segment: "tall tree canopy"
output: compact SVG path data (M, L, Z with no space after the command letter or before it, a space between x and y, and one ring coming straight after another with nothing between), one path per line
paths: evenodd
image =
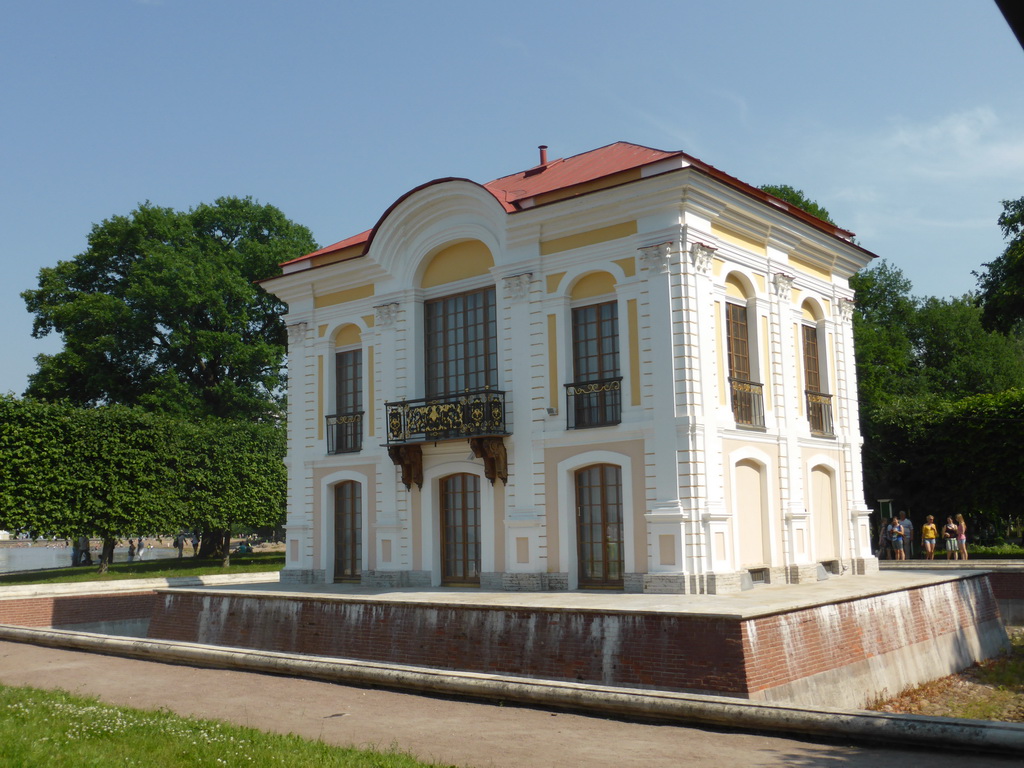
M986 271L980 274L975 273L978 278L979 299L983 309L983 321L986 327L1004 332L1020 327L1024 318L1024 196L1015 200L1003 200L1003 211L997 221L1008 243L1002 255L993 261L983 265Z
M835 223L826 209L815 201L811 200L804 192L789 185L761 185L761 190L795 206L818 218L835 225Z
M92 227L86 252L40 272L38 288L22 293L30 312L35 313L33 336L61 333L65 346L58 354L38 356L39 370L30 377L27 395L48 399L63 399L79 405L118 403L191 417L266 418L275 414L284 388L282 366L286 345L282 303L254 282L277 273L279 263L317 249L310 230L287 219L279 209L247 198L226 197L184 212L143 204L127 216L115 216Z

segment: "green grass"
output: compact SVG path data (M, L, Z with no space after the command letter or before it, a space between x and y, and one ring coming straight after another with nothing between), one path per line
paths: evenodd
M167 578L236 573L277 571L283 568L285 559L283 552L256 553L249 555L232 555L228 569L221 566L220 560L198 559L187 556L181 559L159 559L144 561L113 563L106 574L99 574L97 565L17 572L0 575L0 586L39 584L51 584L147 578Z
M425 768L433 764L419 762L407 754L337 747L291 735L271 734L214 721L180 717L164 710L145 711L113 706L64 692L0 686L0 765L21 768L50 768L61 765L89 768L129 767L192 768L224 768L234 766L285 766L303 768L334 766L342 768Z

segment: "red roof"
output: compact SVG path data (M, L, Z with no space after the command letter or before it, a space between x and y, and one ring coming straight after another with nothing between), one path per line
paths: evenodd
M572 187L643 167L664 160L675 158L743 192L773 205L838 238L850 241L852 233L825 222L699 160L680 151L669 152L624 142L618 142L571 157L553 160L525 171L500 178L483 185L509 213L521 210L522 201L556 192L571 193ZM369 242L381 222L399 202L414 191L451 179L439 179L416 188L392 205L374 228L285 263L293 264Z
M515 203L525 199L564 189L611 175L640 167L675 156L682 156L681 152L667 152L624 142L619 142L565 159L557 159L531 169L495 180L484 185L503 205L510 212L518 209Z

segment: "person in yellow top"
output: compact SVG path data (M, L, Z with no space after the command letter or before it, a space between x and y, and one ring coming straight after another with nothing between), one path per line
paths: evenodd
M926 560L933 560L937 536L937 529L932 515L927 515L925 524L922 527L922 544L925 554Z

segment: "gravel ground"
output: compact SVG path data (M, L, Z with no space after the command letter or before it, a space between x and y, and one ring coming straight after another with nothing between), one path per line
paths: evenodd
M877 704L872 709L885 712L950 717L964 717L1005 722L1024 723L1024 628L1011 628L1010 634L1013 645L1007 654L980 664L976 664L960 673L936 680L920 687L902 692L899 696Z

